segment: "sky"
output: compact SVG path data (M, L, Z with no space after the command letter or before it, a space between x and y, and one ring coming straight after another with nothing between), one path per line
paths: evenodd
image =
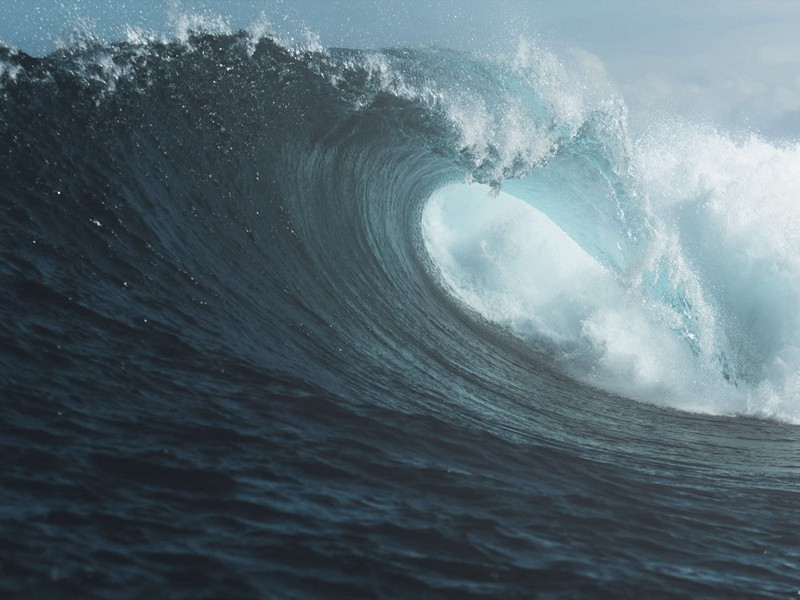
M659 113L703 121L727 130L755 131L771 139L800 140L800 0L680 0L658 1L630 0L251 0L0 0L0 40L37 56L50 51L79 31L89 31L108 40L124 39L127 27L166 35L175 30L178 14L221 16L234 30L270 22L270 29L295 36L305 28L317 34L325 46L378 47L426 44L446 46L478 53L488 52L525 36L563 55L577 57L609 80L630 105L632 120L642 122Z

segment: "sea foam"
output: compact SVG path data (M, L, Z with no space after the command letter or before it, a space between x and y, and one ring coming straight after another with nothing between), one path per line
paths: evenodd
M626 207L640 212L647 231L626 262L606 261L588 236L605 234L585 228L576 233L570 229L569 217L592 208L580 204L552 209L560 202L580 202L565 192L563 198L519 197L483 186L456 184L441 189L427 202L422 221L426 247L445 286L470 309L531 343L541 357L574 378L616 394L694 412L752 415L800 423L800 206L800 148L795 145L777 145L754 136L741 139L676 120L652 129L630 146L627 170L633 174L635 191ZM537 189L558 196L559 185ZM572 237L559 225L558 218L564 218ZM573 173L573 178L593 178L585 173Z

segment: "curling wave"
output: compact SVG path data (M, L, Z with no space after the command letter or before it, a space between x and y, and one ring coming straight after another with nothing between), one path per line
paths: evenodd
M515 595L536 590L596 594L786 592L795 584L796 547L784 532L797 519L794 426L800 419L800 266L798 149L668 121L633 139L627 129L625 103L606 87L530 43L505 56L483 58L432 48L362 51L324 48L312 37L297 46L263 34L199 32L169 41L139 36L114 45L87 39L42 58L0 46L0 260L2 420L9 434L0 444L11 471L3 487L17 509L3 514L10 571L19 572L0 591L32 596L84 589L85 582L142 596L171 583L190 595L324 594L385 595L397 592ZM695 412L767 418L758 420L709 417Z
M776 147L756 138L736 142L719 134L677 125L678 133L661 128L639 141L622 163L612 165L592 152L577 157L557 157L522 180L509 182L498 196L486 187L454 185L436 191L423 217L427 246L447 287L471 309L542 348L541 353L558 368L580 380L629 397L711 414L746 414L798 422L797 295L800 276L793 257L798 255L795 199L798 195L798 147Z

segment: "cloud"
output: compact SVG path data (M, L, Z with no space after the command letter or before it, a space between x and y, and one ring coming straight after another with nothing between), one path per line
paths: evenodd
M765 65L776 66L787 66L796 64L800 64L800 43L795 43L791 44L773 45L764 46L758 49L757 55L760 62Z

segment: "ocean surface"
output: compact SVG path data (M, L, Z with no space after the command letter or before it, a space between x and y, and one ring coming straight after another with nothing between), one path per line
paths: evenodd
M251 32L196 32L167 39L131 34L126 42L80 39L41 58L0 45L0 454L0 596L11 598L647 597L797 597L800 583L800 146L666 118L633 135L623 97L532 41L493 57L435 48L349 50Z

